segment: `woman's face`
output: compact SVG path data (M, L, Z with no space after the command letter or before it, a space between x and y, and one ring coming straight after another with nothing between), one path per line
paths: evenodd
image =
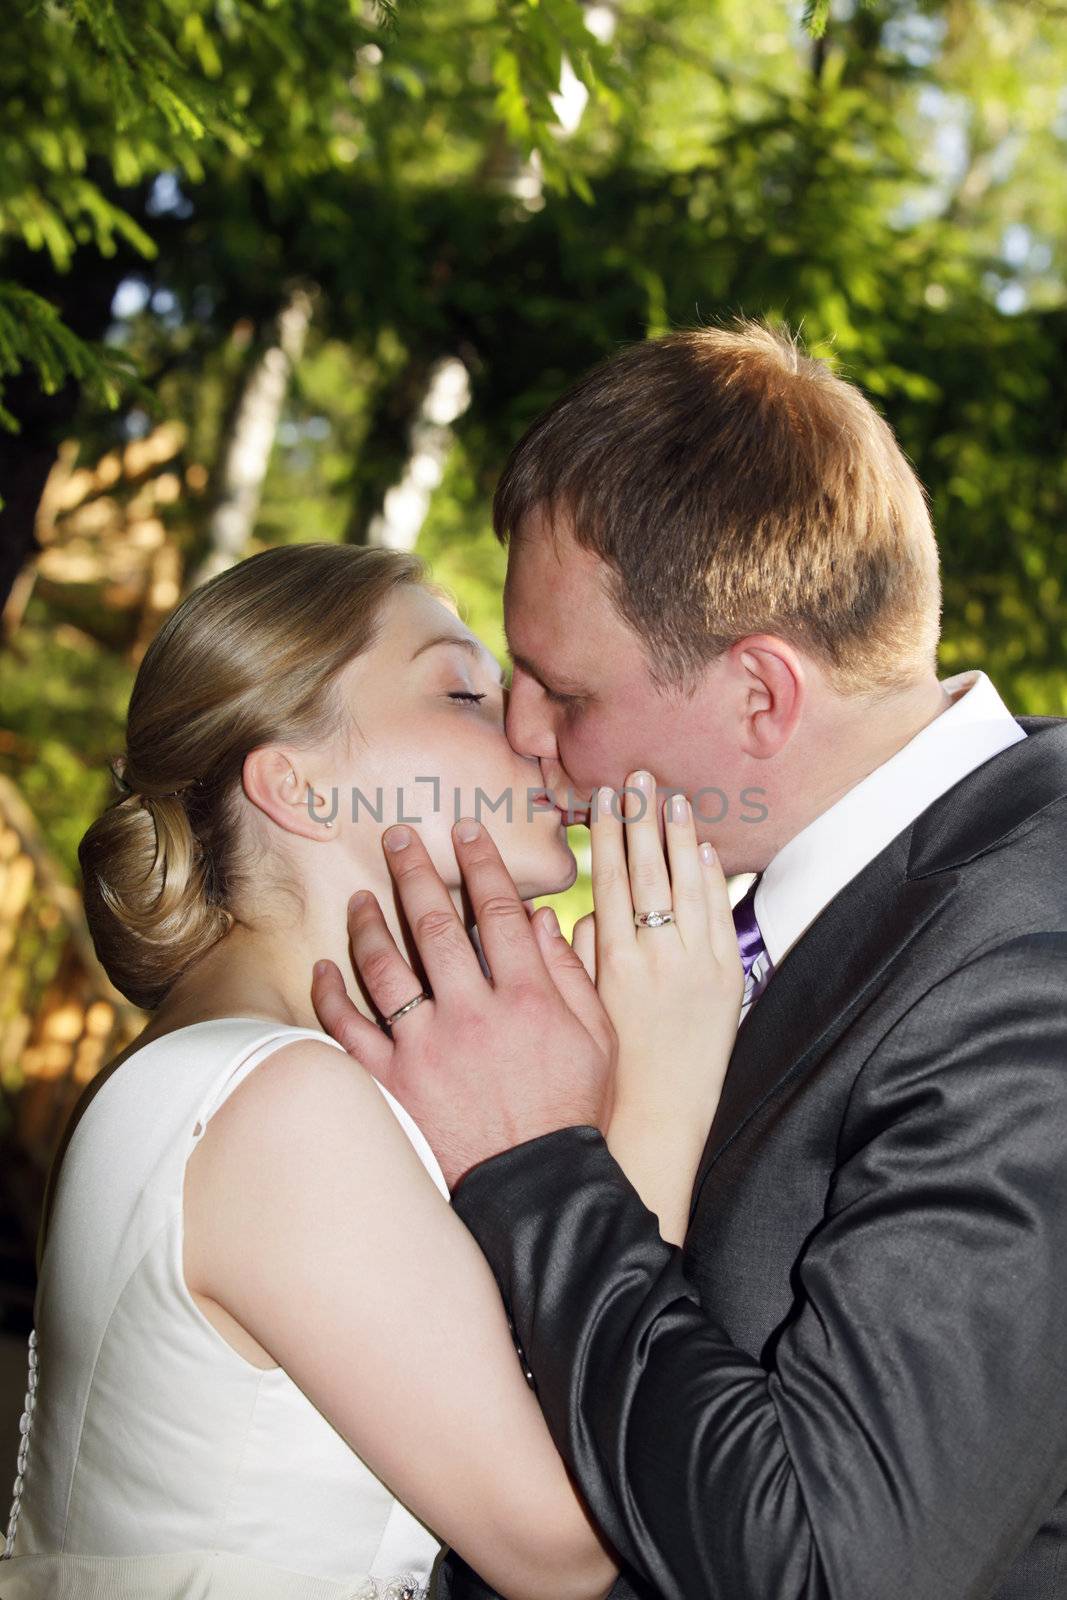
M461 817L477 817L489 831L523 899L564 889L576 879L576 862L568 846L563 815L544 795L538 760L515 753L504 734L505 703L498 664L484 645L428 589L405 583L385 603L375 644L343 670L336 685L352 725L350 742L338 741L323 815L335 813L334 834L354 861L382 860L381 834L397 820L414 823L437 869L449 888L461 884L450 828Z

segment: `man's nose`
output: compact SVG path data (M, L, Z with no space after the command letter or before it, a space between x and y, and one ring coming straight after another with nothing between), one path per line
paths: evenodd
M543 691L537 681L515 668L507 700L505 731L510 744L520 754L540 759L557 757L558 751L551 708Z

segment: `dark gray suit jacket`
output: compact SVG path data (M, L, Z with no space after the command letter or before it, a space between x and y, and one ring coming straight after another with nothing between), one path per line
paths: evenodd
M1057 1600L1067 1596L1067 720L1019 719L1030 736L987 762L945 794L841 891L792 950L743 1025L697 1180L685 1252L669 1248L595 1129L570 1127L478 1166L455 1191L454 1204L492 1263L555 1439L598 1521L626 1564L617 1591L695 1600ZM441 1586L455 1600L491 1593L454 1557Z

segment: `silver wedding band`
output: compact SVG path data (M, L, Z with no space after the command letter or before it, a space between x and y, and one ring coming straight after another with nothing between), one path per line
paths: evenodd
M424 1001L430 999L430 995L423 991L386 1018L386 1025L391 1027L396 1021L417 1007Z
M645 912L634 912L634 922L637 927L655 928L675 922L673 909L664 909Z

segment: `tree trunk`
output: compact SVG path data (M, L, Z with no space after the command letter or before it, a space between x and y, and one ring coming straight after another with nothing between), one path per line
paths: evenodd
M382 509L369 523L366 542L371 545L397 550L411 551L415 547L435 489L440 484L453 439L452 425L468 408L471 393L469 375L462 361L455 357L446 357L434 366L410 431L409 453L401 478L385 494Z
M36 370L26 368L4 382L4 403L20 423L17 434L0 427L0 495L5 503L0 511L0 610L4 609L18 576L39 551L35 530L37 508L60 443L70 433L80 400L80 387L71 380L54 394L43 393ZM33 286L36 292L56 305L68 326L81 338L96 343L105 337L110 321L110 310L116 289L134 256L127 248L106 259L87 248L77 252L69 274L58 274L41 255L15 250L5 262L4 276Z
M381 511L370 520L365 537L368 544L411 551L415 548L435 490L440 483L453 441L453 425L466 412L471 400L470 378L462 361L456 356L441 358L433 368L410 427L408 456L399 480L385 493ZM513 195L532 213L544 205L542 168L536 150L529 159L520 155L509 142L502 126L498 126L481 163L479 176L486 185ZM559 89L552 99L561 138L569 137L578 128L588 101L588 92L575 74L567 58L563 59ZM618 10L592 3L586 7L586 26L601 42L609 42L617 28Z
M232 426L224 446L216 503L208 525L208 550L190 582L192 589L241 560L252 535L268 467L293 369L303 353L314 304L313 294L307 287L294 288L277 318L271 343L253 362L233 418Z

